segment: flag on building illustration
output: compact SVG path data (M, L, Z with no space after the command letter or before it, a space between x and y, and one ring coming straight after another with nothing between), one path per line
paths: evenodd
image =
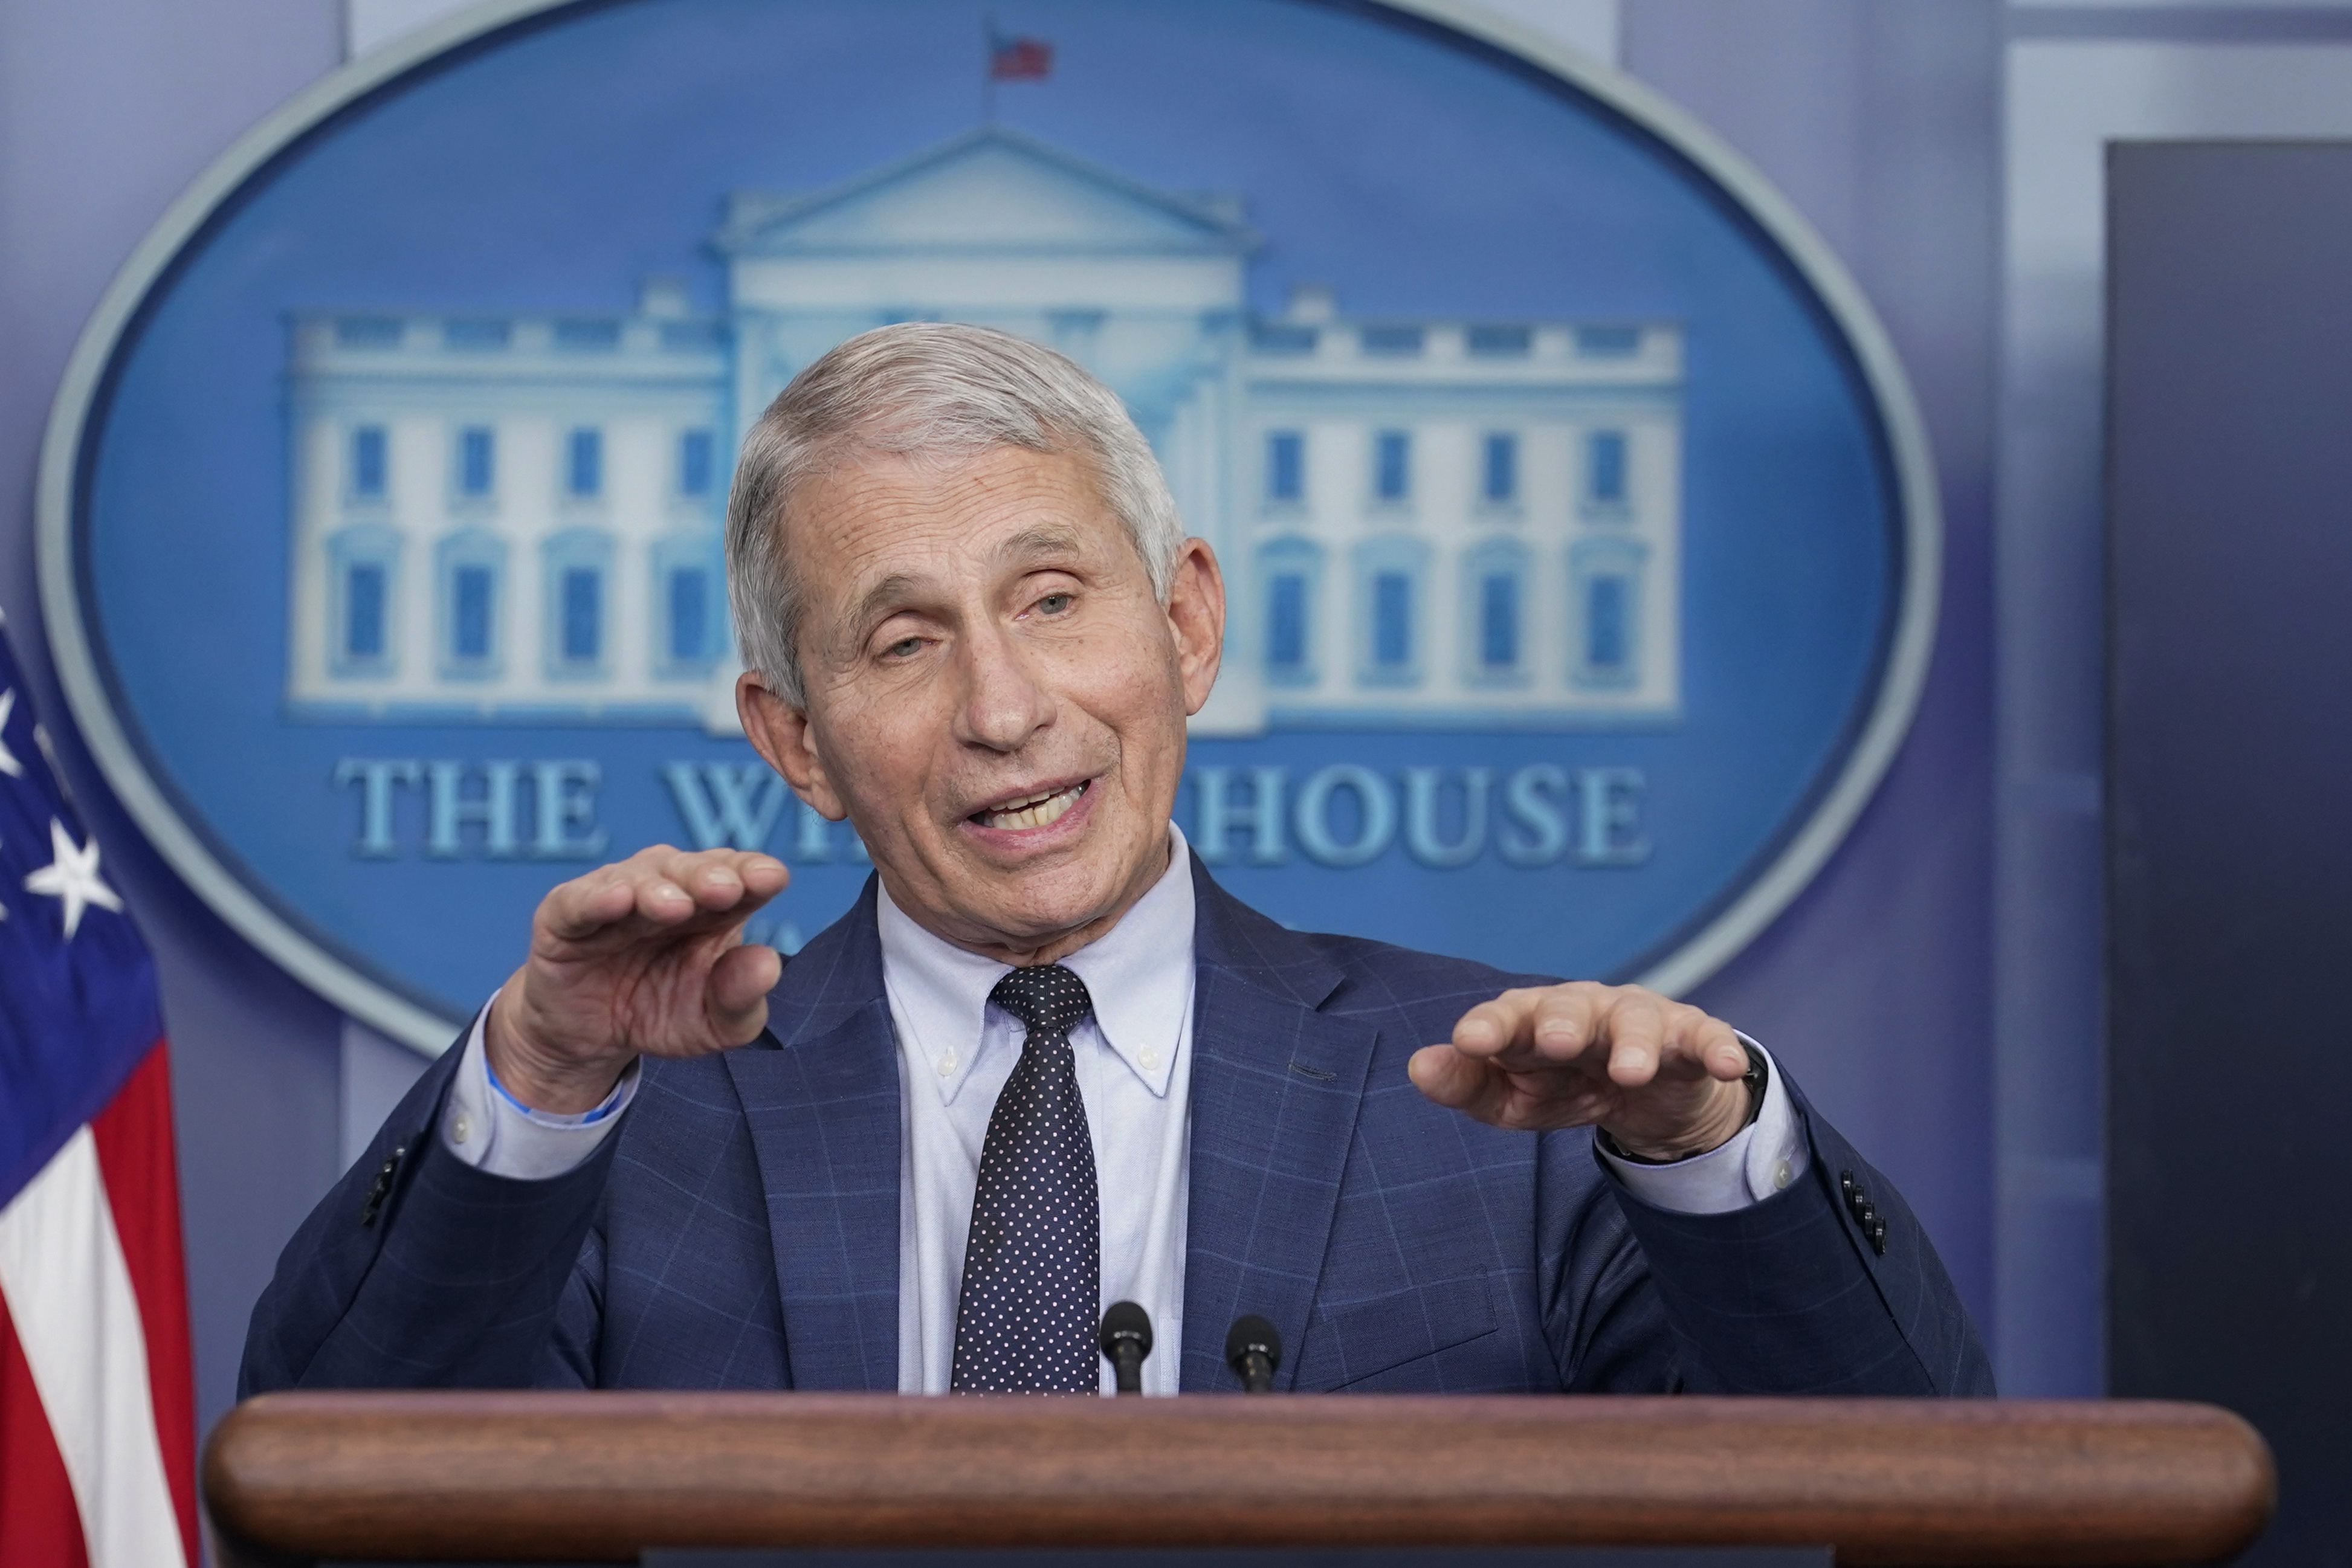
M10 1568L170 1568L196 1563L191 1358L167 1061L152 960L101 866L99 848L68 802L38 738L29 695L0 626L0 1563Z
M1000 37L992 35L990 45L990 73L992 79L1001 81L1047 79L1050 76L1054 57L1053 46L1042 40L1027 37Z

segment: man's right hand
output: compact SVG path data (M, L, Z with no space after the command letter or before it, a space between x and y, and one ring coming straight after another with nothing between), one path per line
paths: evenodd
M698 1056L750 1042L766 1024L766 996L781 975L782 960L772 948L741 943L744 922L790 880L786 866L769 855L726 850L688 852L662 844L553 888L536 910L529 959L514 973L496 1001L485 1035L489 1064L509 1093L535 1109L560 1114L583 1113L604 1101L635 1056Z

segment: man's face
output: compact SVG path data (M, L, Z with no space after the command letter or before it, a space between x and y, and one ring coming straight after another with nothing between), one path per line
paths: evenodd
M793 495L787 549L808 608L799 634L808 706L796 711L747 674L739 699L753 743L821 812L851 818L899 906L939 936L1012 962L1047 962L1102 934L1166 867L1169 821L1183 762L1186 717L1205 701L1216 672L1223 622L1223 584L1207 545L1188 542L1168 606L1157 602L1145 565L1081 459L1007 446L950 468L877 455L843 464Z

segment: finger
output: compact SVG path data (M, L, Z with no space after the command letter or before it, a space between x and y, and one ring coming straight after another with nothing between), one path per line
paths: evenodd
M751 853L742 857L737 869L750 895L764 902L783 891L790 882L790 872L782 861L763 853Z
M1656 1075L1664 1049L1666 1028L1662 1009L1647 997L1636 995L1620 998L1600 1021L1600 1029L1608 1047L1608 1074L1612 1082L1630 1089L1646 1084Z
M1748 1072L1749 1063L1746 1051L1731 1026L1693 1009L1697 1019L1684 1031L1687 1049L1711 1077L1725 1082L1740 1078Z
M654 869L660 881L678 888L698 907L708 910L725 910L732 907L743 894L743 885L735 867L732 851L675 852L662 857Z
M1569 1061L1579 1058L1598 1036L1597 1019L1603 1009L1603 990L1580 983L1553 987L1537 993L1528 1032L1528 1048L1530 1063Z
M658 844L553 889L541 904L537 922L542 934L565 946L593 952L634 941L649 928L672 933L737 926L789 883L789 871L778 859L761 853L730 851L687 852Z
M746 914L782 889L790 877L782 862L763 853L721 849L692 852L673 852L659 866L660 874L687 892L700 910L721 913L742 906Z
M667 926L689 917L696 911L696 899L678 882L666 875L639 875L632 881L635 914L642 921L656 926Z
M1514 988L1495 998L1474 1006L1456 1022L1451 1040L1455 1050L1474 1057L1490 1057L1507 1050L1520 1040L1538 992Z
M736 863L742 857L736 852L726 850L684 852L664 845L634 858L624 865L637 885L637 913L643 919L664 928L702 914L724 914L738 907L746 891Z
M1416 1086L1433 1103L1464 1112L1481 1121L1497 1122L1502 1114L1510 1092L1507 1078L1483 1058L1464 1052L1453 1045L1432 1045L1416 1051L1408 1063L1408 1074Z
M1734 1030L1693 1006L1661 1002L1660 1012L1663 1022L1664 1046L1658 1067L1659 1075L1686 1079L1704 1077L1726 1082L1744 1076L1748 1069L1748 1057Z
M742 945L729 950L712 967L706 988L706 1009L715 1033L730 1045L742 1045L756 1038L767 1020L767 997L782 975L782 959L773 948L763 945Z
M635 907L635 890L625 873L625 865L608 866L556 886L542 902L537 917L549 935L572 941L583 940L627 918Z

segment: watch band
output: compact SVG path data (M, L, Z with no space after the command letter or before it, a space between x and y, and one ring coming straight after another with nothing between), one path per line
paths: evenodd
M1740 1131L1753 1125L1759 1118L1769 1081L1769 1062L1760 1050L1742 1037L1740 1042L1749 1065L1739 1080L1748 1092L1748 1108ZM1711 1151L1698 1151L1673 1159L1654 1159L1624 1150L1604 1129L1595 1126L1594 1131L1596 1141L1607 1155L1636 1165L1661 1166L1676 1164Z

